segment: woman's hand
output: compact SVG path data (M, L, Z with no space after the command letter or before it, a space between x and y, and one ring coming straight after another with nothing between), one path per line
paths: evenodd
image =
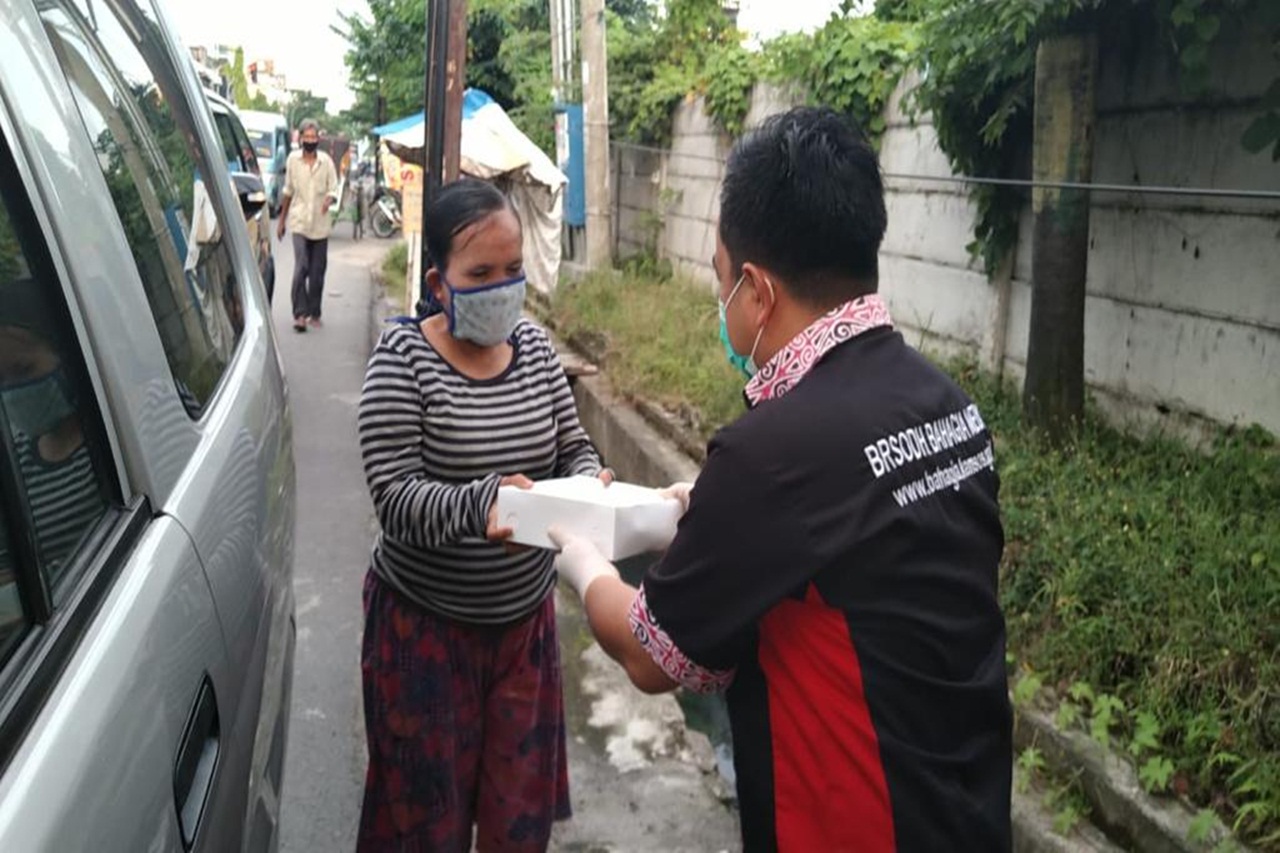
M511 527L499 527L497 501L496 497L489 510L486 534L486 539L492 542L504 542L512 537L514 531ZM534 485L533 481L523 475L518 474L504 477L500 480L499 487L513 486L525 490L530 489Z
M600 481L607 487L616 481L616 476L612 468L607 468L602 468L597 476Z

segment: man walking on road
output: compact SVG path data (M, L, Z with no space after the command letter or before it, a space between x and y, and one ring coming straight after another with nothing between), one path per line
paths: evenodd
M319 130L315 121L307 119L299 127L302 150L291 154L287 162L285 182L282 192L283 200L277 230L278 239L283 240L287 226L293 233L295 268L292 285L292 306L295 332L306 332L308 324L314 327L321 326L321 302L327 263L328 241L333 225L328 212L336 200L337 176L335 166L327 153L318 150Z

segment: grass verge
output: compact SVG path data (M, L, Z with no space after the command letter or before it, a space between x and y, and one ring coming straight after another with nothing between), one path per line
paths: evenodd
M398 241L387 253L381 265L382 278L387 297L403 310L406 294L407 268L408 262L408 244L403 241Z
M552 305L552 322L560 336L606 368L614 386L626 397L642 399L662 406L705 440L718 428L743 412L742 381L726 360L719 340L716 299L710 288L699 288L681 280L652 276L635 269L612 275L593 274L579 282L560 287Z
M978 403L996 439L1007 544L1000 574L1018 701L1056 695L1061 725L1080 725L1105 744L1130 756L1150 792L1183 794L1221 814L1242 838L1266 848L1280 845L1280 454L1274 438L1261 429L1224 430L1204 453L1171 439L1129 437L1091 414L1072 447L1053 451L1022 424L1018 391L968 363L943 365ZM704 437L742 413L741 381L727 365L717 335L715 299L708 289L634 270L561 287L551 312L562 336L600 360L620 393L676 411Z

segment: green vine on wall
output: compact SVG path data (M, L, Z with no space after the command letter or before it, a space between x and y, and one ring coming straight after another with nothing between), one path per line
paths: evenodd
M873 140L878 140L886 128L885 107L901 77L918 53L919 41L916 27L910 23L886 22L874 17L836 17L811 38L808 56L790 57L789 62L801 57L804 61L792 71L794 78L805 86L812 102L830 106L853 117Z
M710 56L698 90L704 95L707 113L729 136L740 136L749 110L753 87L762 80L784 85L798 84L807 92L810 103L828 105L853 117L873 141L878 141L886 128L885 107L891 94L919 48L914 24L885 22L873 17L835 16L813 36L785 35L766 44L761 52L749 51L736 42L724 46Z
M739 44L735 43L725 46L711 55L706 66L704 97L707 112L726 133L736 137L743 132L753 90L761 78L762 63L758 55L748 51Z
M1245 15L1280 34L1280 3L1275 0L985 0L879 0L875 16L856 16L848 3L813 35L785 35L752 52L741 45L741 34L707 25L714 12L705 0L671 0L669 6L699 29L684 39L667 34L666 41L683 46L679 61L654 51L626 58L647 77L637 93L624 94L616 104L625 118L625 135L640 142L668 144L672 111L687 96L704 94L707 113L731 137L742 133L756 82L802 85L810 102L830 105L852 116L875 142L886 129L885 107L896 85L910 67L920 71L920 82L906 105L916 117L931 116L941 147L955 172L977 177L1030 178L1035 59L1040 40L1056 33L1085 30L1108 34L1155 28L1177 53L1181 85L1190 93L1201 94L1210 84L1211 50L1228 18ZM991 273L1007 259L1016 242L1025 189L982 185L971 189L977 212L970 250ZM1240 141L1247 150L1257 153L1273 146L1273 157L1280 161L1280 84L1279 80L1261 100L1261 112ZM658 36L649 45L655 49L665 37Z

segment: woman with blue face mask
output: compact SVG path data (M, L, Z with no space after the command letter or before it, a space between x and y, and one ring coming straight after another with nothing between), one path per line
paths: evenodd
M46 306L36 282L27 280L0 284L0 414L4 419L28 500L40 557L56 577L83 534L102 514L106 505L84 433L74 388L50 329L54 325L45 314Z
M553 821L569 817L563 706L553 599L556 576L549 552L513 549L504 543L512 531L497 526L495 504L500 485L529 486L535 480L581 474L611 479L582 427L563 370L544 330L522 317L526 286L520 222L505 196L488 183L467 180L445 187L425 217L425 238L432 261L425 283L444 310L429 317L396 324L383 333L369 364L357 422L366 474L381 526L366 583L362 669L369 761L358 846L359 851L419 849L469 851L484 850L545 850Z

